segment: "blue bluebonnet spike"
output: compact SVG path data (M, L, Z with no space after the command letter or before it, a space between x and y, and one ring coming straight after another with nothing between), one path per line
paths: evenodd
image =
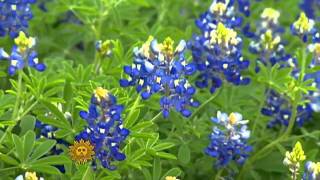
M199 88L209 88L211 93L213 93L221 86L223 81L229 82L235 85L245 85L250 83L250 79L241 75L242 71L246 70L249 65L249 61L244 59L242 55L242 40L234 29L241 26L242 20L235 10L234 1L213 1L208 11L201 15L199 19L196 20L196 24L201 31L201 35L195 35L192 40L188 42L188 48L192 50L193 61L196 65L197 69L200 73L196 82L196 86ZM245 1L238 1L239 6L245 13L249 8L249 3Z
M308 40L308 36L311 35L316 32L315 25L315 23L313 19L309 19L304 12L301 12L298 18L291 26L291 28L290 28L292 33L300 38L303 42L307 42Z
M205 149L205 153L210 156L216 158L216 167L221 168L226 166L233 161L241 165L242 165L248 157L252 149L252 147L247 144L247 141L250 136L250 132L247 127L248 120L243 120L241 113L232 113L229 115L225 113L221 113L220 110L217 114L217 117L213 117L212 122L216 124L213 128L213 130L210 136L210 142L209 146Z
M292 108L288 100L283 96L282 96L278 93L272 90L268 90L266 95L267 95L265 106L261 109L261 113L266 116L268 116L272 118L270 122L268 124L269 129L278 125L283 125L288 126L289 122L291 118L291 110ZM308 104L298 106L297 111L298 111L295 123L300 127L306 122L310 120L311 120L312 115L313 111L311 105L312 104L306 103Z
M20 31L22 31L26 32L27 29L29 25L29 20L33 19L33 15L31 9L31 4L35 3L37 1L35 0L4 0L0 1L0 36L4 36L8 34L9 34L11 38L13 38L17 37Z
M120 152L120 146L127 137L131 131L123 127L123 121L121 117L121 114L123 110L123 106L117 104L116 97L112 95L108 90L98 87L94 92L92 96L90 105L88 111L80 111L80 117L87 121L88 126L83 131L79 133L76 137L77 142L83 141L84 142L88 142L94 146L95 157L93 165L96 166L95 161L99 160L103 167L111 170L115 170L116 166L111 162L118 161L123 161L126 157L124 153Z
M302 9L306 14L308 18L315 19L317 18L316 11L317 13L316 9L317 11L320 7L320 1L318 0L302 0L302 2L300 4L301 11Z
M305 164L305 168L304 173L302 179L305 180L316 180L320 178L320 162L316 162L308 161Z
M150 36L146 43L143 44L142 47L134 49L134 65L124 67L124 72L129 75L129 79L121 79L120 84L122 87L135 86L138 93L140 93L143 100L147 100L154 94L161 93L160 104L164 118L168 118L170 110L174 109L185 117L189 117L192 112L187 108L192 107L198 107L199 103L192 98L195 93L195 88L187 82L186 76L192 75L195 71L195 65L186 63L185 55L186 43L185 41L181 40L175 49L174 46L174 42L169 37L162 43L158 43L158 41Z
M27 36L24 32L20 31L19 36L14 39L15 44L12 48L11 54L6 53L3 48L0 48L0 60L9 60L10 64L9 65L8 72L10 76L14 75L17 71L22 69L27 65L41 72L45 70L46 68L45 64L39 62L38 56L36 52L33 49L36 43L35 38L31 37L27 37Z

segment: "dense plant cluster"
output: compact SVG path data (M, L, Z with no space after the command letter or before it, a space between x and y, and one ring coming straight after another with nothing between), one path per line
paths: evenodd
M320 108L320 45L319 12L320 0L292 0L288 1L268 0L189 0L76 0L0 0L0 179L32 180L43 179L72 179L93 180L140 179L153 180L235 179L291 179L315 180L320 178L319 128Z

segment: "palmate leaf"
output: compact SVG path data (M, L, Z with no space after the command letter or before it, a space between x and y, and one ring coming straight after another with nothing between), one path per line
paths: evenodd
M29 161L33 161L38 159L48 153L53 147L56 143L56 141L54 140L47 140L43 142L39 145L34 148L33 152L29 158Z
M32 131L28 131L25 135L23 139L23 143L24 157L25 161L28 158L32 151L34 146L36 136L34 132Z
M13 169L14 168L27 168L34 171L52 174L60 174L60 170L50 165L62 165L66 164L71 163L70 159L65 156L61 155L51 156L46 156L55 144L56 142L53 140L46 140L42 142L36 142L36 136L33 131L29 130L25 134L24 136L20 137L14 134L13 133L12 138L15 148L15 154L17 155L19 162L13 157L0 153L0 159L7 164L14 165Z
M25 155L24 157L23 141L20 138L20 137L14 134L13 133L12 137L15 147L15 148L17 155L18 158L20 162L24 162L25 158L24 160Z
M35 165L59 165L64 164L71 163L71 162L70 158L67 157L63 155L52 155L54 156L50 156L44 157L35 161L30 164Z

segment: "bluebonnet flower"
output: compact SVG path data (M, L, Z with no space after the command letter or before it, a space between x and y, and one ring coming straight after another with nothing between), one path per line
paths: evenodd
M197 65L197 69L200 73L196 82L196 87L203 88L209 87L211 93L214 93L217 88L221 87L223 80L225 80L235 85L247 85L251 80L242 76L241 73L243 70L247 69L249 65L249 61L244 59L242 55L242 39L238 36L236 31L232 28L240 27L243 18L237 16L234 8L233 1L229 1L229 3L222 1L213 1L213 2L208 11L201 15L197 21L196 19L196 24L203 34L196 36L188 43L188 48L192 50L193 61Z
M0 1L0 36L4 36L8 33L12 39L13 38L17 37L19 32L22 31L26 31L28 27L29 20L32 19L33 16L30 5L36 2L36 0L4 0Z
M256 62L260 62L267 66L272 66L279 63L281 67L295 67L296 60L289 54L285 53L284 44L281 40L281 35L284 29L279 26L278 21L280 14L277 10L270 8L265 8L261 15L261 19L258 24L256 32L251 35L252 40L250 43L249 50L250 52L258 55L258 58ZM259 72L259 67L256 65L256 72Z
M308 18L315 19L316 19L317 15L317 11L316 10L320 8L320 1L318 0L302 0L302 2L300 4L300 8L304 11Z
M301 179L306 180L316 180L320 178L320 162L316 162L316 163L311 161L307 161L305 165L305 169L304 171L303 178Z
M310 104L314 112L320 112L320 71L318 71L316 72L307 74L305 78L308 79L312 79L314 80L313 87L314 87L318 90L309 92L308 99L311 101ZM311 61L310 67L313 68L320 65L320 35L317 31L316 33L314 33L312 40L313 42L308 47L309 52L313 54L312 63Z
M297 67L297 60L289 54L285 52L284 44L281 40L281 35L283 32L282 28L278 25L278 21L280 14L277 10L270 8L265 8L261 15L261 19L259 23L256 32L251 36L253 40L250 44L249 48L250 52L258 55L256 62L260 62L264 65L270 67L274 66L276 64L280 65L280 68L289 67L293 68L292 75L293 76L298 78L299 70ZM286 97L278 93L269 87L266 91L266 97L265 106L261 109L261 113L272 118L268 125L269 128L273 127L277 125L283 125L287 126L291 117L291 109L292 107ZM312 115L312 110L309 104L297 107L298 113L296 120L296 123L300 126L302 126L304 122L310 119ZM259 72L259 66L256 66L256 72Z
M96 49L100 56L104 57L109 56L111 56L113 47L113 44L111 40L106 40L104 41L100 40L98 41L97 41L95 45Z
M314 26L315 24L314 20L308 18L304 12L301 12L299 17L291 26L291 32L295 35L302 39L304 43L308 41L308 35L312 35L316 30Z
M105 89L98 87L95 91L93 96L92 96L90 105L88 111L80 111L80 117L87 121L88 125L85 130L80 133L76 136L76 140L80 142L83 141L87 143L90 148L90 144L94 146L94 150L96 159L93 163L95 166L97 158L100 161L101 165L105 168L112 170L117 168L111 163L114 161L120 161L125 160L126 156L120 152L120 145L126 138L129 134L129 130L123 127L122 121L121 114L123 110L123 106L117 104L116 97L111 94Z
M247 144L247 140L250 136L250 132L247 127L248 120L243 120L241 114L237 113L232 113L228 116L226 113L222 113L219 111L216 118L212 118L212 121L218 125L214 126L212 134L210 136L210 142L209 146L205 150L206 154L217 159L216 166L221 167L227 166L232 160L240 164L243 164L249 155L249 153L253 148Z
M131 77L128 79L121 79L119 84L123 87L136 86L136 92L141 93L141 97L145 100L150 98L153 94L160 93L162 96L160 100L163 115L165 118L169 116L169 112L173 108L187 118L191 115L191 111L186 108L192 107L196 107L200 104L192 98L196 91L194 87L188 83L186 76L191 75L195 72L195 68L194 64L186 64L185 53L184 55L186 43L182 40L176 48L173 47L174 43L169 37L163 43L159 44L153 37L149 37L148 41L140 48L134 48L134 64L131 66L124 66L124 72Z
M46 66L42 63L40 63L38 57L37 52L33 50L33 48L35 44L35 39L31 37L27 37L24 32L20 31L20 32L18 37L14 39L15 43L13 47L10 56L8 53L7 54L3 48L0 48L0 60L9 60L10 62L9 68L8 71L9 75L13 75L15 74L17 70L19 70L23 69L26 65L26 64L35 69L41 72L45 70Z
M283 125L288 126L292 114L291 109L292 111L292 107L287 99L282 95L272 90L268 90L267 94L266 95L267 97L265 106L261 109L261 113L266 116L272 117L272 120L268 123L268 127L271 128L276 126L277 125ZM313 111L311 105L308 103L304 104L306 105L301 105L297 107L297 116L295 121L298 126L300 127L307 121L311 119Z

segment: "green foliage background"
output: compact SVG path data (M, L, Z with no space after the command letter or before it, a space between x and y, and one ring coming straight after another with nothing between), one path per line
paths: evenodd
M209 135L213 125L210 120L218 110L228 112L241 112L245 118L250 120L250 127L255 129L252 133L250 141L254 148L253 154L267 145L283 133L284 129L265 129L269 119L261 115L258 108L264 104L266 87L271 82L282 92L288 92L287 83L291 80L289 76L290 70L279 71L267 69L260 74L255 74L253 64L246 75L251 77L253 82L248 86L235 87L228 84L213 95L204 90L198 91L195 97L203 104L197 109L193 109L194 113L190 119L185 119L175 112L171 113L169 119L163 119L159 113L158 96L149 101L142 101L134 89L121 89L118 82L123 76L122 67L132 63L132 49L152 35L161 40L169 36L177 42L181 39L189 40L198 31L193 21L203 12L207 10L211 2L207 0L54 0L46 3L49 12L43 12L34 5L33 9L34 15L29 31L32 36L36 36L38 41L37 50L48 68L43 74L30 69L23 72L23 92L20 98L19 119L10 119L17 92L17 77L9 77L6 73L7 63L1 62L0 68L0 138L0 179L12 179L28 170L33 170L46 179L102 179L109 180L113 179L156 180L163 179L167 175L179 176L182 180L207 179L214 179L219 171L213 167L214 159L204 154L203 150L209 143ZM57 143L52 140L40 139L36 140L33 130L36 119L58 127L56 136L72 143L74 136L82 130L85 124L78 115L79 111L86 109L93 89L99 86L105 87L118 97L119 103L125 105L124 126L132 131L123 148L127 156L126 160L117 164L119 170L113 171L102 169L93 172L89 165L74 165L68 155L68 147L62 147L64 151L63 155L43 157ZM273 148L266 151L245 171L240 179L288 179L288 170L282 163L285 151L291 148L296 141L301 140L309 160L319 160L319 143L320 125L317 121L318 115L313 120L302 128L295 128L293 134L285 140L277 143ZM252 1L252 15L244 20L254 25L265 7L273 7L281 12L280 23L287 31L284 37L288 43L287 50L294 55L302 45L298 39L289 35L289 27L299 13L299 0L264 0L260 2ZM113 39L115 44L113 56L102 60L102 71L96 74L93 65L96 58L94 43L100 39ZM61 23L68 11L72 11L81 24L71 22ZM253 62L258 58L247 51L249 39L245 39L244 54ZM9 50L13 43L8 37L7 39L0 39L0 46ZM232 171L240 172L242 168L233 163L230 168L223 171L221 177ZM64 164L67 172L63 175L52 165ZM12 133L4 134L5 128L13 128ZM71 115L68 119L63 115L69 111Z

